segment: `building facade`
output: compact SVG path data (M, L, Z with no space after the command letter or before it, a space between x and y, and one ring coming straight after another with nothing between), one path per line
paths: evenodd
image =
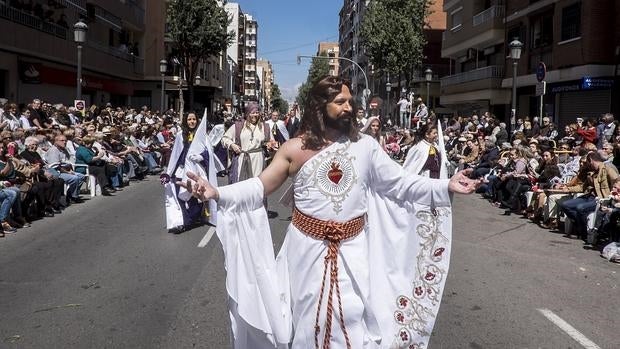
M230 2L225 5L225 9L231 19L227 30L234 33L233 41L227 50L227 54L234 63L235 68L233 82L234 82L233 95L233 106L239 108L240 95L242 97L244 93L245 53L245 17L238 3L232 3Z
M247 100L258 100L258 87L257 64L257 43L258 23L250 14L245 14L245 60L244 65L244 95Z
M340 59L339 61L339 42L319 42L317 51L316 56L321 56L322 53L325 53L326 56L329 57L329 75L335 76L339 76Z
M264 111L271 111L272 90L272 86L274 82L274 77L272 65L270 61L263 59L257 59L257 69L259 80L259 103Z
M617 1L609 0L596 1L564 0L465 1L453 0L444 5L448 26L444 36L442 55L451 61L451 72L449 76L441 80L442 104L449 105L461 114L480 113L488 110L510 123L513 77L513 61L510 57L510 42L516 39L523 44L520 59L516 62L517 72L515 83L517 88L516 117L540 116L541 99L536 95L537 71L545 63L546 94L542 98L543 115L548 116L561 125L574 121L576 117L596 117L605 112L618 112L618 67L620 52L620 5Z
M127 1L105 0L94 2L83 0L69 1L34 1L27 4L7 1L0 3L0 24L5 35L0 35L0 95L19 103L25 103L37 98L69 104L76 98L76 83L77 49L74 40L73 26L81 17L88 26L87 38L83 48L83 70L82 97L89 104L103 104L110 102L116 105L151 105L154 99L158 104L159 59L164 57L163 33L165 22L165 6L163 2L138 0Z

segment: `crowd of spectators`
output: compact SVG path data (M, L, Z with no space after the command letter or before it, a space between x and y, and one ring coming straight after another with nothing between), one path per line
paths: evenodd
M486 113L480 116L458 117L442 120L445 147L452 171L471 168L471 177L484 180L478 192L494 206L502 209L504 215L523 215L546 229L561 231L568 237L576 236L584 241L584 248L598 249L606 242L618 242L620 238L620 179L618 173L620 162L620 127L612 114L604 114L597 118L577 118L560 130L549 118L526 117L517 120L515 129L511 131L491 114ZM387 131L385 150L397 160L405 159L407 149L413 141L412 130L395 128Z
M124 108L114 108L109 104L102 108L93 106L81 113L74 108L59 104L54 105L37 99L26 105L19 105L0 98L0 238L20 228L30 226L31 221L60 214L68 205L82 202L81 191L89 189L93 193L109 196L125 187L132 181L141 180L150 174L157 175L168 161L179 121L177 116L172 111L162 114L144 107L140 109Z

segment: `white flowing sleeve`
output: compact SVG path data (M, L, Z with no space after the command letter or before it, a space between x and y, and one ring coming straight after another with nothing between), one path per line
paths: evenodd
M260 179L252 178L235 184L218 188L219 194L217 235L221 242L225 254L226 278L226 288L231 301L231 322L235 342L243 347L252 348L264 348L264 341L270 343L269 347L279 347L289 342L292 331L290 308L286 290L281 290L279 282L270 229L266 211L263 205L264 188Z
M378 144L373 144L371 151L371 159L370 172L372 189L379 194L391 199L402 204L409 203L414 203L438 207L445 207L451 205L451 198L448 189L449 180L445 179L433 179L409 173L394 161L380 148Z

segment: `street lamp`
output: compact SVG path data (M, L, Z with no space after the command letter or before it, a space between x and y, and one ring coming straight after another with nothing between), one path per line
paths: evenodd
M427 108L430 108L430 82L432 81L433 71L429 68L428 67L425 71L425 76L427 91L427 104L426 102Z
M517 38L513 38L515 39L509 44L510 52L510 57L513 61L512 91L512 104L510 124L511 124L511 131L514 131L515 127L516 120L516 98L517 100L516 84L518 61L520 58L523 45Z
M365 81L365 88L362 93L364 100L363 106L366 111L366 115L367 117L368 109L366 105L368 98L371 94L368 83L368 79L366 73L358 63L348 58L344 57L339 57L317 56L301 55L297 55L297 65L301 64L301 58L305 58L328 59L334 59L343 60L349 62L357 67L362 73L364 77Z
M167 62L165 59L161 59L159 63L159 70L161 74L161 89L160 106L160 110L163 115L164 112L165 92L165 75L167 71Z
M194 85L197 86L201 84L201 78L198 74L195 78Z
M74 26L74 40L77 44L77 88L76 99L81 101L82 93L82 46L86 40L86 34L88 30L88 26L80 19Z

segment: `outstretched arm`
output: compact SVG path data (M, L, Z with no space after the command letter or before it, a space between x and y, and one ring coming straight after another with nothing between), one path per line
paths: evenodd
M264 194L269 195L280 187L288 177L290 164L290 160L289 152L293 150L293 146L290 142L286 142L276 154L271 163L259 176L264 188ZM218 201L219 197L218 190L211 185L207 178L203 178L192 172L188 171L187 175L189 179L186 183L178 182L179 185L187 189L194 196L203 201L211 199Z
M291 162L290 160L289 153L292 149L291 142L285 142L276 153L270 164L259 176L259 178L263 184L265 195L269 195L279 188L284 182L287 179Z

